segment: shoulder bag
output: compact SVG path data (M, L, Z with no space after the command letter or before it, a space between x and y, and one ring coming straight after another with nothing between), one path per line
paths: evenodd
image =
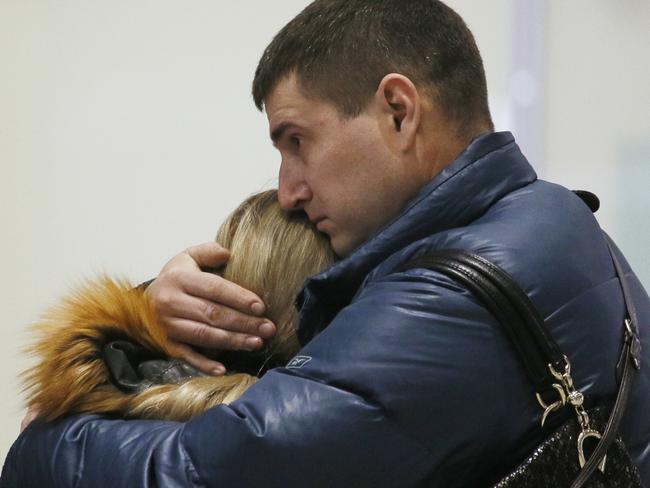
M640 369L640 347L637 317L627 278L615 253L610 239L606 236L614 267L622 288L626 312L621 328L624 339L619 364L620 383L615 401L586 409L584 396L572 381L570 361L546 329L544 321L529 297L504 270L478 255L456 250L438 251L413 260L399 267L396 272L414 268L427 268L445 275L468 288L495 317L510 340L536 392L536 397L543 411L541 418L542 428L550 415L566 407L575 413L554 431L516 468L496 483L495 488L564 487L569 488L632 488L643 487L638 470L632 461L618 433L635 373Z

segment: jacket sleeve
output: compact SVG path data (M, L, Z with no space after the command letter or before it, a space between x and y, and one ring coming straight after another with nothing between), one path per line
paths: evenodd
M354 487L417 486L425 479L435 486L462 486L472 470L459 468L458 464L477 455L477 450L496 449L507 442L514 428L495 436L503 419L500 399L505 387L496 378L503 375L503 369L517 369L508 346L501 343L491 316L464 290L428 270L411 270L370 282L331 324L301 351L293 367L273 369L234 403L215 407L186 423L114 420L86 415L47 424L39 423L27 429L12 447L3 470L2 487L204 487L303 487L349 486L354 479ZM494 399L477 407L475 398ZM447 469L457 474L449 479Z

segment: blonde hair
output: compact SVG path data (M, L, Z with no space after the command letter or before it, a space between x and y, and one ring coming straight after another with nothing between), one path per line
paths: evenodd
M267 307L267 317L277 325L277 335L266 347L271 354L288 359L297 352L299 345L294 331L297 315L294 302L307 277L317 273L334 262L334 255L325 236L317 232L304 214L292 214L282 211L277 200L277 190L271 190L251 196L239 206L222 225L215 240L231 251L231 257L221 273L223 277L252 291L262 298Z
M224 278L252 291L262 298L267 307L266 316L276 324L277 333L260 352L236 352L235 355L256 357L259 363L264 363L272 359L276 361L287 361L301 348L296 335L297 313L294 302L306 278L317 273L334 262L335 258L326 238L315 230L304 214L290 214L282 211L277 200L277 190L270 190L249 197L223 223L216 236L216 241L231 251L231 256L224 268L218 271ZM162 385L151 387L134 398L129 416L184 420L217 404L233 402L258 380L256 374L236 373L220 377L192 378L178 385Z
M165 384L153 386L139 393L123 393L112 383L101 353L104 345L117 337L127 337L159 355L170 357L180 356L172 342L168 339L142 289L134 288L130 283L105 277L67 296L59 306L48 312L40 323L33 326L40 339L27 350L41 358L41 362L23 374L29 405L35 407L46 420L52 420L65 414L86 412L107 413L128 417L162 419L183 421L213 406L237 400L257 379L257 375L238 372L219 377L193 377L177 384ZM277 326L276 336L258 353L234 352L230 357L241 356L264 362L273 358L277 364L289 359L300 349L295 330L297 318L294 301L306 278L333 263L335 258L325 237L317 233L304 215L293 215L282 211L277 200L277 190L271 190L248 197L227 219L218 231L217 242L231 250L231 256L225 267L217 271L225 278L253 291L263 299L267 306L267 315Z

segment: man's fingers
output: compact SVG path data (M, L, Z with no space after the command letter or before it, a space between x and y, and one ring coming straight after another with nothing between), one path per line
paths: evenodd
M201 271L200 268L217 267L227 262L229 255L228 251L216 243L206 243L191 247L173 258L165 266L156 280L145 290L145 294L150 301L162 325L172 340L190 345L216 349L233 350L254 350L263 346L263 339L270 339L276 332L276 326L265 318L266 308L262 300L254 293L214 274ZM199 369L203 370L208 367L201 355L189 355L196 362L202 361Z
M216 242L209 242L190 247L185 251L197 264L200 268L214 268L222 266L228 259L230 255L228 250L224 248Z
M254 293L244 288L217 275L209 273L201 273L184 276L182 278L182 284L185 291L191 295L209 300L213 302L219 303L247 315L262 316L265 312L265 306L262 300Z
M263 345L262 339L258 337L213 327L197 322L185 319L171 319L168 323L168 331L169 337L176 341L197 346L214 349L237 350L246 350L250 351L258 349Z
M220 376L226 373L226 369L222 363L210 359L201 354L190 347L179 343L174 345L175 346L181 358L195 368L206 374L214 376Z
M208 300L187 295L180 295L172 308L167 311L170 318L167 322L171 322L177 319L185 319L233 332L269 339L275 335L276 329L275 325L264 317L254 317L242 313L238 311Z

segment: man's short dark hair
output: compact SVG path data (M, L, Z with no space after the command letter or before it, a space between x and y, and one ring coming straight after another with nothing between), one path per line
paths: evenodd
M410 78L417 86L429 88L445 115L458 125L460 133L467 135L479 127L493 129L487 98L487 86L482 60L472 33L458 14L439 0L316 0L303 10L277 34L265 51L256 70L253 86L253 95L256 106L262 111L265 99L286 75L296 72L301 89L307 94L332 103L347 117L357 116L366 108L384 76L392 72L400 73Z

